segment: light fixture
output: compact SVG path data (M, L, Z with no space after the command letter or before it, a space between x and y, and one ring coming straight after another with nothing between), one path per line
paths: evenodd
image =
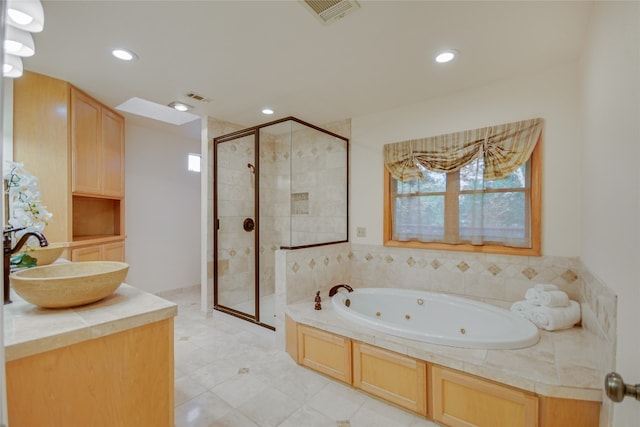
M441 63L445 63L449 62L454 59L458 52L455 50L445 50L436 55L435 60L436 62Z
M168 106L178 111L185 112L190 110L194 108L193 106L180 102L171 102Z
M274 110L270 108L264 108L262 111L262 113L266 115L270 115L274 114Z
M14 78L21 77L23 74L23 68L22 59L17 56L9 54L5 54L3 62L3 77Z
M31 32L41 32L44 27L44 12L40 0L7 0L6 7L7 24Z
M5 32L4 49L6 53L19 56L26 57L34 55L35 51L35 45L31 33L12 26L7 26Z
M112 55L115 57L124 61L135 61L138 59L138 55L134 52L130 50L122 48L118 48L113 50L112 51Z

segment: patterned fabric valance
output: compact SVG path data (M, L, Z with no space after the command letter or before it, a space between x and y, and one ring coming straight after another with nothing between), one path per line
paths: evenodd
M528 160L543 129L543 118L532 119L443 135L388 144L384 145L384 159L386 168L395 179L405 182L409 180L422 178L421 167L436 172L453 172L468 164L475 159L480 157L484 158L484 180L495 180L505 178Z

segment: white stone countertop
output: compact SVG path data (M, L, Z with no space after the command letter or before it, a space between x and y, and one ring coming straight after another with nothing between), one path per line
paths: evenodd
M25 301L13 291L11 295L14 302L3 306L3 315L5 360L10 361L116 333L173 317L177 314L177 304L123 283L113 294L95 303L66 309L53 309L41 308Z
M538 343L528 348L508 350L468 349L426 343L390 335L347 321L335 313L330 303L324 304L321 311L314 310L314 302L287 305L287 313L294 321L373 345L431 363L451 368L545 396L592 401L602 401L602 389L604 375L597 367L596 350L603 345L596 336L580 327L551 332L540 329L540 339Z

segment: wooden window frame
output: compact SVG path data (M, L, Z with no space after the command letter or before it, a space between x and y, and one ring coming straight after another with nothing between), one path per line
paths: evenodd
M393 247L412 248L438 250L468 252L496 254L531 256L541 256L541 250L542 244L541 240L542 192L542 137L541 135L530 158L531 164L530 178L531 182L530 196L531 200L530 210L531 220L531 248L520 248L494 244L475 245L469 244L453 244L437 242L401 241L391 239L393 234L392 213L391 176L384 166L384 205L383 242L384 246Z

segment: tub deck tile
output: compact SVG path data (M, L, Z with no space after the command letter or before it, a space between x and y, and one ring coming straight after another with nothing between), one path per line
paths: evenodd
M330 305L326 304L321 311L313 311L313 304L302 303L287 306L287 313L294 321L301 323L435 364L455 369L545 396L594 401L602 401L601 379L605 375L597 369L598 362L592 355L592 349L602 345L601 340L595 335L580 327L554 332L540 331L541 339L537 344L523 349L503 350L471 349L452 347L427 343L389 335L369 328L351 323L335 313Z

